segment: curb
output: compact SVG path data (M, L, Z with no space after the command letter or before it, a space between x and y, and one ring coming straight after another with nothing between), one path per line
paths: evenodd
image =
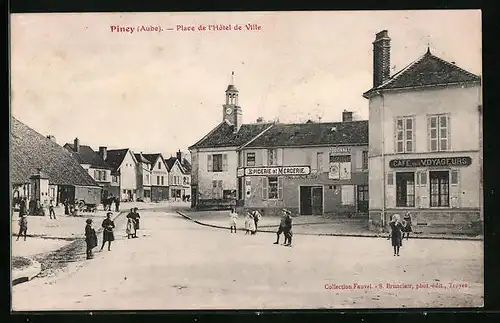
M29 281L36 277L41 271L41 264L37 261L30 259L32 263L30 266L21 270L13 270L11 271L12 279L12 286Z
M294 233L294 235L315 236L326 236L349 237L356 237L379 238L386 238L387 240L388 233L381 234L379 233L321 233ZM476 241L484 241L484 238L472 237L448 236L424 236L412 235L412 239L444 240ZM205 226L222 229L230 229L229 227L214 225L206 223L201 222L193 219L182 212L175 211L184 218L193 222L200 225ZM265 230L260 230L259 228L258 232L275 233L277 231ZM244 231L245 230L240 228L236 230Z

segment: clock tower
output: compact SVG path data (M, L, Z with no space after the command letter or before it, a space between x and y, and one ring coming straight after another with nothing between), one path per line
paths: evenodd
M227 120L230 124L234 125L234 131L237 132L241 126L242 122L242 110L240 106L238 106L238 97L239 93L234 84L234 72L232 72L232 79L225 92L226 94L226 100L223 106L223 120Z

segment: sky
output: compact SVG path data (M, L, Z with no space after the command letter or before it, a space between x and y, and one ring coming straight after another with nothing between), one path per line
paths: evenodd
M386 29L391 37L391 75L423 55L429 46L433 54L481 76L481 12L477 10L423 11L221 12L189 13L47 13L15 14L11 16L11 114L41 134L54 136L61 146L78 136L81 144L93 147L126 148L145 153L161 152L168 157L178 150L185 151L221 122L226 89L234 70L234 84L238 88L244 123L253 123L258 117L290 123L304 122L309 119L323 122L340 121L343 110L353 111L356 119L368 119L368 102L361 94L372 87L372 43L377 32ZM198 25L231 25L230 31L198 31ZM138 26L158 26L162 32L137 32ZM134 32L111 32L111 26L134 27ZM177 31L177 25L193 26L196 31ZM257 24L261 30L245 31L245 24ZM235 25L243 26L243 30L234 30Z

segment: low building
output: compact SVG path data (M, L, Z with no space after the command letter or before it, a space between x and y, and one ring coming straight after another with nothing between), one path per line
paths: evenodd
M142 154L151 164L151 201L156 202L168 200L169 195L168 184L169 176L168 167L161 153L157 153L153 154Z
M390 76L390 39L386 30L376 34L374 44L373 87L362 95L369 100L369 184L370 188L369 215L370 227L375 230L386 230L392 215L410 211L416 231L432 233L446 233L451 232L477 234L482 230L483 215L482 170L482 122L481 81L480 77L462 69L453 62L448 62L432 54L429 48L422 56L402 70Z
M172 157L166 160L169 172L169 199L175 201L185 201L191 194L191 177L187 169L182 165L181 161L183 160L182 155L179 151L176 157Z
M100 204L101 188L98 184L80 164L71 152L27 126L15 118L11 116L11 132L10 177L14 200L25 197L31 201L39 200L42 205L48 205L51 199L57 204L67 201L71 203L82 200L87 204Z
M107 197L112 180L111 173L112 167L106 163L101 156L102 152L100 147L100 153L96 153L90 146L85 145L81 145L79 139L75 137L73 144L66 143L63 147L69 150L82 167L87 170L89 174L102 188L102 193L103 197Z
M137 166L138 162L135 157L133 152L127 148L125 149L107 150L107 157L105 160L112 168L112 182L109 191L113 196L118 197L123 201L136 201L137 197Z
M314 123L294 124L266 123L259 119L255 124L242 124L242 110L238 103L239 92L232 83L226 90L226 102L222 107L223 121L199 141L190 147L192 166L192 207L199 209L237 207L262 209L266 212L275 213L286 207L297 214L351 213L367 211L368 191L367 153L368 149L368 121L352 121L352 112L344 111L343 122L331 123Z

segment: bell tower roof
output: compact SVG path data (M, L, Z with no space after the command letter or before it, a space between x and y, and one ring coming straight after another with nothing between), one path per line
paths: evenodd
M228 92L238 92L237 88L234 85L234 71L232 71L231 78L231 82L228 86L226 90L226 94Z

